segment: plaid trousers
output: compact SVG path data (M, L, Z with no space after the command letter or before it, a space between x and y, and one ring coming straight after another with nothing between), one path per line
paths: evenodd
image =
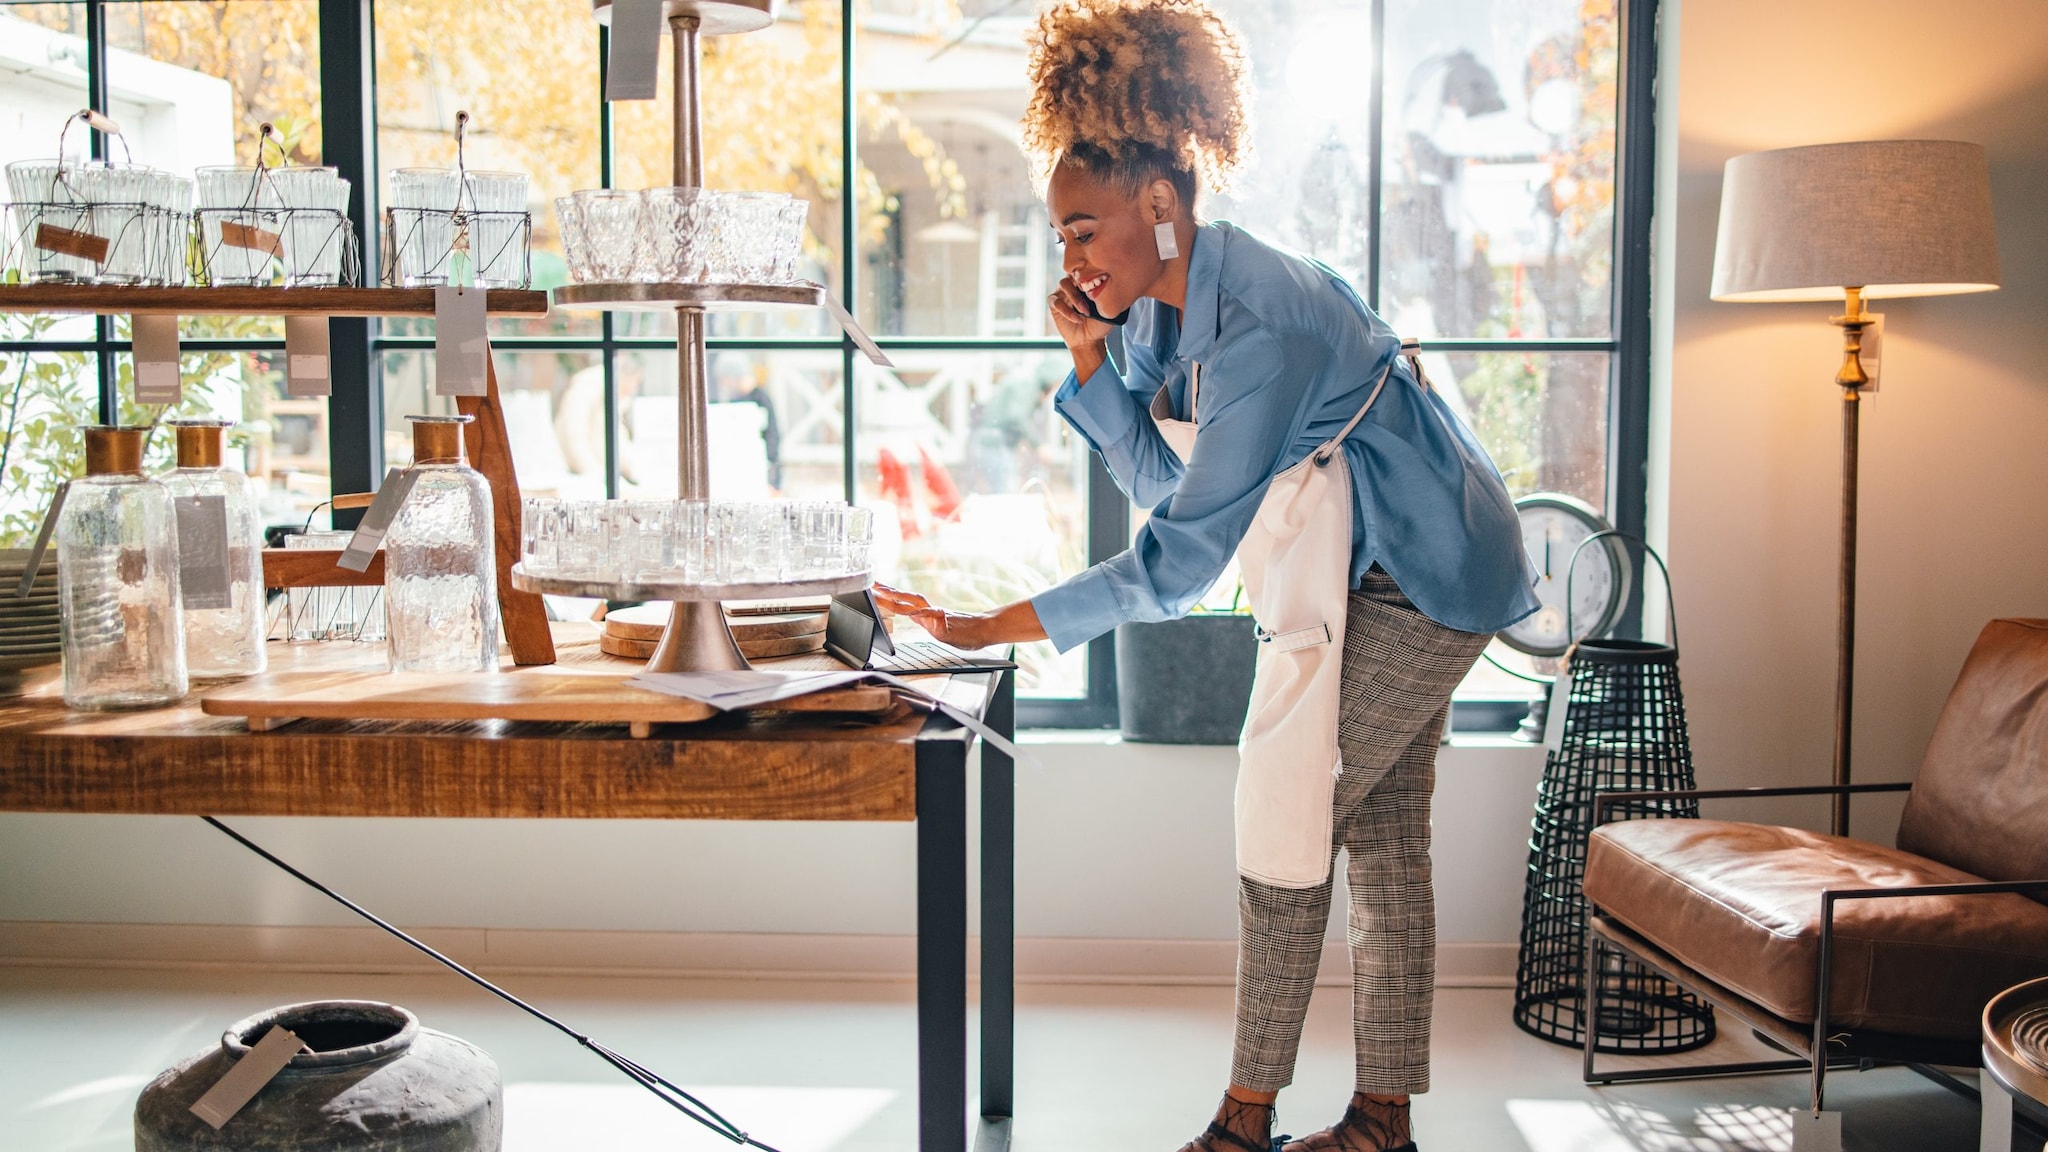
M1348 599L1338 738L1342 767L1335 789L1332 870L1337 847L1346 853L1357 1090L1394 1095L1427 1091L1435 964L1435 914L1430 853L1430 812L1437 754L1453 690L1475 663L1490 637L1448 629L1416 611L1389 575L1375 565ZM1303 1025L1318 968L1332 895L1332 879L1306 889L1279 888L1241 877L1235 1045L1231 1083L1256 1090L1277 1091L1291 1082Z

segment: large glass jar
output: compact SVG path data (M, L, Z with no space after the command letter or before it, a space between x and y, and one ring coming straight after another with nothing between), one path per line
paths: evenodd
M463 463L462 426L471 418L412 416L415 482L384 538L388 651L391 670L448 673L496 671L498 664L499 629L491 495L484 477Z
M54 534L59 574L65 703L76 709L103 710L155 707L178 701L188 690L173 504L169 488L142 473L145 427L93 427L85 430L88 475L71 482Z
M261 673L266 668L264 587L261 576L262 527L245 474L224 466L223 435L232 422L221 420L175 420L177 467L162 478L173 496L179 541L180 579L188 673L198 681L237 679Z

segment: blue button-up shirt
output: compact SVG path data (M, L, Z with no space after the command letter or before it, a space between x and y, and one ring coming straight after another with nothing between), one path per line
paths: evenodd
M1390 360L1394 366L1383 393L1344 445L1353 487L1352 586L1377 562L1422 612L1445 626L1469 632L1495 632L1536 610L1535 574L1521 543L1517 517L1498 471L1472 434L1437 395L1417 385L1399 351L1399 340L1341 276L1319 262L1268 244L1229 223L1199 226L1190 258L1185 315L1149 297L1136 301L1124 329L1124 371L1107 362L1083 384L1071 372L1055 397L1056 411L1095 449L1131 500L1154 509L1129 549L1032 598L1038 616L1057 648L1068 651L1126 621L1156 621L1183 616L1218 579L1247 531L1272 479L1336 435L1359 409ZM1187 420L1189 364L1200 364L1195 451L1184 464L1165 443L1147 409L1163 385L1179 417Z

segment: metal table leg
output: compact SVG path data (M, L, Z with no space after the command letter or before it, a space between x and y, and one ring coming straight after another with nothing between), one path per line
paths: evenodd
M924 739L916 744L918 1087L919 1152L966 1152L968 1108L967 1079L967 916L966 758L969 742L963 739Z
M984 742L982 746L981 775L981 1121L975 1143L976 1152L1008 1152L1013 1108L1014 1057L1015 771L1011 757ZM986 720L1002 736L1014 737L1015 673L1001 674Z

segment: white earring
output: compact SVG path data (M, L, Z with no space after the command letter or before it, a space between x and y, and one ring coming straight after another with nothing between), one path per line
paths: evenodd
M1162 221L1155 225L1155 242L1160 260L1170 260L1178 257L1180 253L1172 221Z

